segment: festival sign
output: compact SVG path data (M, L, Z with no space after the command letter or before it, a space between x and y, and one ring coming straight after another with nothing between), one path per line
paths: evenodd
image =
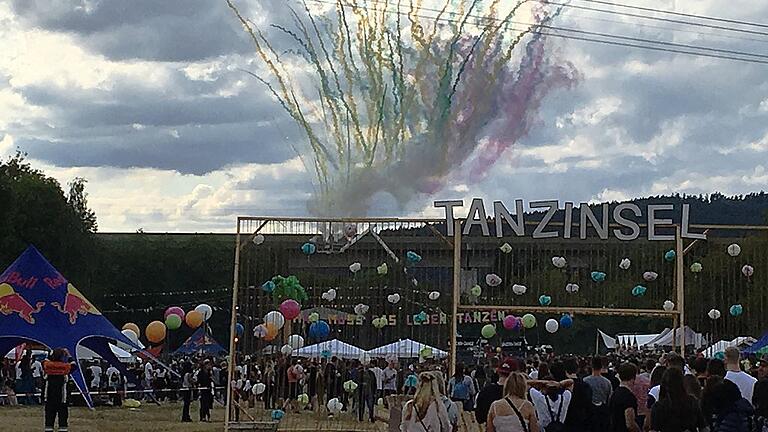
M300 323L304 323L309 322L309 316L313 313L317 313L320 320L326 321L329 325L342 325L359 326L366 325L371 319L384 317L387 321L387 326L394 326L398 325L398 315L393 314L383 315L372 315L370 318L364 315L360 314L349 313L325 307L319 307L302 310L301 314L293 321ZM417 314L409 314L405 315L405 325L410 326L433 325L448 325L448 315L442 313L425 314L425 319L421 320Z

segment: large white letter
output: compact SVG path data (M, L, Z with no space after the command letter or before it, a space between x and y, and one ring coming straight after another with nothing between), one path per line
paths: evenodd
M548 201L535 201L530 203L529 205L531 209L542 208L548 208L548 210L543 217L541 221L534 230L532 237L535 238L553 238L558 236L558 231L553 231L545 232L543 231L558 209L558 200L550 200Z
M602 204L602 226L599 222L587 203L582 202L579 207L580 215L580 239L587 239L587 219L591 222L600 239L604 240L608 240L609 214L609 208L607 203Z
M565 202L564 213L565 213L564 220L564 233L563 238L567 239L571 238L572 225L573 209L574 205L573 202Z
M452 237L454 234L454 207L463 207L463 200L448 200L446 201L435 201L432 205L436 208L445 208L446 218L446 228L447 236Z
M523 201L519 199L515 201L516 211L515 215L517 219L515 222L508 210L501 201L494 201L494 214L496 229L496 236L499 238L503 237L503 222L505 219L517 236L524 236L525 234L524 220Z
M706 240L706 234L690 233L689 230L690 204L682 204L682 215L681 219L682 223L681 232L681 237L697 239Z
M674 206L671 204L663 204L659 205L648 205L647 209L648 213L647 217L648 219L648 240L657 241L668 241L675 240L675 235L656 235L655 229L657 225L670 226L674 223L672 219L657 219L655 213L657 211L666 211L673 210Z
M624 234L621 229L614 229L613 232L616 238L623 241L631 241L637 239L640 233L640 227L637 223L622 216L621 213L625 210L630 210L634 213L636 217L640 217L642 214L640 208L636 204L626 203L615 206L613 213L613 217L616 223L631 230L631 234Z
M484 206L483 200L480 198L474 198L469 211L463 232L464 235L469 235L471 230L472 226L477 225L481 227L483 236L488 236L490 235L486 212Z

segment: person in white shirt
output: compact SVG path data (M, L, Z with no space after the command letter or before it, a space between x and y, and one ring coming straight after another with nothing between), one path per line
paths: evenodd
M370 370L372 371L376 379L377 389L376 399L383 397L383 369L380 367L378 362L375 362L373 366Z
M90 384L92 390L99 391L101 383L102 367L97 363L95 363L89 367L93 377Z
M115 393L110 394L113 406L122 406L122 393L123 395L122 379L121 375L118 369L114 366L110 365L106 372L107 384L108 390Z
M751 403L755 384L758 380L740 369L740 351L735 347L728 347L725 351L725 360L726 374L725 379L732 382L738 386L742 397Z
M543 430L554 421L558 421L564 424L572 394L570 390L561 390L559 385L548 386L543 392L531 387L530 394L531 400L535 408L541 430Z

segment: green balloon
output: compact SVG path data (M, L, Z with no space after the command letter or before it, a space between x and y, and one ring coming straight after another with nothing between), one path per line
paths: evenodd
M491 324L487 324L481 329L481 333L484 338L489 339L491 338L496 334L496 330L495 326Z
M182 323L182 322L181 318L177 315L173 314L171 314L166 317L165 322L166 327L170 330L175 330L180 328Z
M527 330L536 326L536 317L531 314L525 314L522 318L523 325Z
M482 288L478 285L476 285L472 287L470 291L471 295L475 297L479 297L482 293Z

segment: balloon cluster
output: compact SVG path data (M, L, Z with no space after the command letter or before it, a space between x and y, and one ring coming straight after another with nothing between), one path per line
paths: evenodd
M159 344L165 340L168 331L178 330L184 322L192 329L198 328L203 322L208 320L212 315L213 311L212 307L206 304L200 304L193 310L186 313L181 307L175 306L170 307L165 310L163 321L156 320L151 322L146 326L144 333L148 342L155 344ZM135 344L138 344L141 333L139 327L134 323L129 322L123 325L122 330L122 334Z

